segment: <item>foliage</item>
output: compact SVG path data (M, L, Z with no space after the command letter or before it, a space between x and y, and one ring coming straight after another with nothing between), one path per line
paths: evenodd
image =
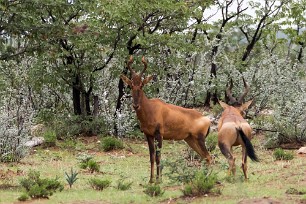
M274 158L277 160L292 160L294 158L293 154L289 152L285 152L282 148L276 148L273 153Z
M140 63L140 56L145 55L149 60L149 68L145 74L154 74L153 84L144 88L148 98L156 97L170 103L182 106L201 106L209 94L215 93L218 99L223 100L225 91L229 78L233 79L235 87L242 87L241 77L245 76L251 88L248 99L254 99L254 104L250 111L255 116L264 109L273 109L275 121L268 122L259 128L275 131L275 138L281 143L296 141L305 141L306 136L305 113L305 53L305 31L300 28L305 28L304 1L295 1L278 4L268 1L264 4L252 1L248 5L236 7L232 0L217 4L212 1L199 1L191 2L167 0L163 1L141 2L142 7L136 6L140 3L136 1L93 1L89 2L67 1L40 2L31 0L24 2L6 1L1 3L0 58L0 92L2 97L0 105L3 116L10 116L15 119L13 128L19 134L4 137L10 141L4 149L7 161L20 159L11 152L20 151L17 155L24 155L26 151L22 150L22 144L15 141L26 142L27 130L33 118L38 122L45 122L50 125L58 137L67 138L84 134L115 134L119 136L129 136L138 128L136 117L130 106L131 100L129 89L122 85L118 75L126 73L125 60L130 53L135 55L137 70ZM212 18L206 11L215 7L220 19ZM241 88L236 88L232 91L236 97L241 93ZM214 115L219 112L217 105L213 109ZM254 15L246 14L250 9L254 10ZM234 11L229 14L224 9ZM217 73L212 73L215 66ZM14 145L19 148L13 150Z
M89 181L90 186L94 189L97 190L101 191L110 186L111 182L110 180L105 179L91 178Z
M88 136L100 134L108 134L108 129L106 126L104 119L100 117L89 117L75 116L71 116L73 117L65 118L59 118L55 120L50 124L54 129L59 137L66 139L70 137L82 135Z
M217 179L217 175L210 170L206 169L208 168L204 168L197 172L196 172L195 176L189 183L185 185L183 191L184 195L188 196L197 195L201 195L209 193L214 186L215 186Z
M167 171L165 171L164 175L169 177L170 181L174 182L175 183L183 183L185 184L190 183L195 176L199 168L206 168L204 167L205 165L203 161L203 163L199 165L198 161L194 162L191 160L187 160L180 155L176 160L164 160L163 162L164 168L167 168Z
M123 142L120 140L114 137L107 137L103 138L101 142L101 146L102 150L106 152L108 151L122 149L124 148Z
M79 179L77 177L78 173L79 172L73 171L72 167L71 166L70 174L69 175L66 171L65 174L66 178L65 178L68 183L70 188L71 188L74 183Z
M44 134L43 136L44 138L44 146L47 147L51 147L56 145L57 136L56 135L55 131L51 130L47 130Z
M20 183L22 187L24 187L29 197L34 198L48 198L48 197L53 195L57 190L62 191L64 187L58 180L57 178L53 179L44 179L40 178L40 173L37 171L31 170L28 174L28 178L24 178L20 180Z
M120 179L118 180L117 189L125 191L123 190L127 190L130 189L133 182L126 181L126 180L122 178L123 179Z
M29 196L28 195L24 193L25 194L23 194L20 196L18 198L19 201L25 201L29 199Z
M146 189L144 190L145 194L146 194L152 197L158 196L162 196L163 195L165 191L161 189L163 188L159 187L161 186L157 184L151 184L153 185L148 184L150 185L146 185L144 188Z
M212 132L206 137L205 142L205 144L208 151L211 152L215 150L218 142L217 133L218 132Z
M99 172L100 171L100 167L98 163L92 158L94 157L85 153L84 153L77 155L77 158L80 162L80 168L85 169L87 169L88 168L91 173L95 172Z
M291 188L293 187L290 188L286 190L286 194L303 195L306 194L306 189L299 190L295 188Z

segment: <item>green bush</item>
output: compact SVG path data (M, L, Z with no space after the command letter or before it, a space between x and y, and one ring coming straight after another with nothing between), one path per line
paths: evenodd
M211 132L206 138L205 142L207 150L210 152L216 149L216 148L218 141L217 132Z
M106 137L102 139L101 146L102 150L107 152L108 151L122 149L124 148L123 142L120 140L116 138L112 137Z
M32 198L47 198L57 191L57 190L62 191L64 187L58 180L58 178L52 179L41 179L40 177L40 173L37 171L31 170L28 174L28 178L22 178L20 182L21 186L25 188L27 195Z
M103 117L96 117L72 116L74 117L64 118L58 118L53 121L51 125L54 129L55 130L57 135L59 135L65 139L65 138L73 136L85 135L86 136L90 135L107 134L109 128L105 121Z
M185 186L183 190L183 194L186 196L197 195L202 195L208 193L212 190L216 183L217 179L217 177L215 173L213 173L206 168L204 168L196 173L194 178L186 185Z
M56 137L56 132L52 130L48 130L44 133L43 138L44 136L44 146L47 147L51 147L56 145L57 135Z
M299 190L295 188L290 187L292 188L290 188L286 190L286 194L301 195L302 195L306 194L306 189Z
M89 183L92 188L96 190L100 190L100 191L110 186L111 183L112 182L106 179L102 180L102 179L93 178L89 180Z
M213 113L214 117L216 117L222 113L223 112L223 108L221 107L222 106L218 104L220 103L217 104L213 106L212 105L211 112Z
M286 152L281 148L277 148L275 149L273 154L275 159L278 160L292 160L294 157L292 153Z
M117 189L120 190L127 190L131 188L132 182L127 182L123 179L120 179L118 182Z
M99 172L100 171L100 167L98 163L95 161L91 159L91 160L88 161L88 167L91 173L95 172Z
M24 193L25 194L23 194L19 197L18 198L19 201L25 201L29 199L29 196L28 195Z
M94 172L98 172L100 171L100 167L98 163L92 159L88 159L90 160L81 161L80 166L81 169L86 169L88 168L92 174Z
M163 195L164 194L164 190L162 190L160 186L156 184L152 184L154 185L146 185L145 187L145 191L144 189L145 194L146 194L152 197L159 196Z

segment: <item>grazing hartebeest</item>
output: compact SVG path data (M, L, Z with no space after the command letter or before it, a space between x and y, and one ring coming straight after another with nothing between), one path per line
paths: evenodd
M218 145L223 155L228 159L229 167L229 174L233 173L235 176L235 159L232 153L232 146L242 145L242 169L246 180L247 178L247 155L254 161L259 161L255 153L253 146L250 141L252 129L248 122L243 118L244 112L249 106L252 102L252 100L242 104L244 97L248 94L249 88L243 77L243 80L245 90L237 101L231 94L231 90L233 86L232 79L230 86L226 90L226 95L230 100L229 105L219 100L220 105L223 107L224 111L222 114L218 124Z
M133 57L131 56L127 64L128 68L132 74L132 80L123 75L120 77L124 82L130 86L132 90L133 106L136 112L138 120L140 121L141 129L146 136L148 143L150 154L151 170L150 183L154 182L154 161L156 158L157 172L156 180L159 181L160 173L160 151L162 147L162 139L171 140L185 140L192 149L194 150L209 163L211 162L211 158L205 146L205 139L209 132L210 124L210 120L202 115L201 113L195 110L181 107L166 103L161 100L156 98L152 99L148 99L142 89L144 85L148 83L152 78L152 75L142 80L142 76L147 67L147 63L143 56L142 61L145 67L139 75L130 67L133 62ZM154 139L157 143L155 148Z

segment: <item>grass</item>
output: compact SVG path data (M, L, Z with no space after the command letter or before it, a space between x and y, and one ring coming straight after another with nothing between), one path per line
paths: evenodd
M163 176L163 182L159 185L164 192L162 195L153 197L146 195L144 192L149 180L150 169L148 148L146 141L139 141L124 140L123 142L129 147L125 149L107 152L98 151L98 147L92 144L92 150L84 149L76 151L68 150L57 148L44 149L38 148L25 158L19 163L7 164L0 163L0 203L18 203L18 199L24 191L18 187L20 179L25 177L30 170L38 170L43 178L52 178L59 177L59 181L65 185L63 192L57 192L48 199L37 200L28 203L46 204L61 203L76 203L84 201L95 203L163 203L173 200L177 203L236 203L244 199L261 198L268 197L275 200L292 203L303 199L306 195L294 195L286 193L287 189L294 188L300 191L304 191L306 184L306 178L305 171L306 161L305 157L299 156L295 156L291 161L275 161L273 155L273 151L268 151L255 145L257 153L262 162L256 163L248 160L248 168L249 181L244 181L241 169L241 148L233 148L236 159L236 165L237 169L236 176L228 178L227 171L224 167L227 162L220 152L218 148L215 151L216 156L215 163L211 167L213 171L217 173L221 195L208 194L208 196L203 196L188 198L183 196L183 185L170 183L169 178ZM176 159L183 151L187 146L182 142L163 141L162 160L166 158L171 158ZM95 161L100 165L100 172L91 172L87 170L80 169L77 154L84 151L92 156ZM104 178L112 181L111 185L102 191L98 191L91 188L89 180L93 178ZM65 172L71 171L71 167L78 172L78 179L71 190L65 178ZM118 182L122 177L127 178L132 182L130 188L124 191L117 189ZM3 184L8 184L12 186L11 188L2 188ZM163 175L168 171L165 167Z

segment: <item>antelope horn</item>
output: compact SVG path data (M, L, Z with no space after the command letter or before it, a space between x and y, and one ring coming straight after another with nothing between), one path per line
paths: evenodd
M132 64L134 60L133 61L133 57L131 54L129 61L127 62L127 66L130 71L132 74L133 75L135 75L136 74L134 70L131 68L131 64Z
M233 87L233 82L231 78L230 82L230 86L228 88L227 86L226 93L226 94L230 101L228 102L233 103L238 102L236 100L232 95L231 91Z
M240 97L238 101L238 103L242 104L245 96L248 94L250 88L248 84L246 82L244 78L245 77L242 77L244 85L245 91L244 92Z
M142 60L143 65L144 63L144 68L140 74L141 77L147 68L147 62L144 57L143 55Z

